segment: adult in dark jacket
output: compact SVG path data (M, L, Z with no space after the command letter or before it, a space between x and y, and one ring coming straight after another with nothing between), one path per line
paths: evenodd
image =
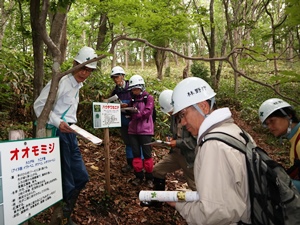
M125 72L123 68L119 66L115 66L114 68L113 66L111 73L111 77L116 85L114 89L111 94L111 96L117 95L119 99L121 102L121 108L123 108L127 107L131 99L131 94L129 88L128 90L129 85L129 81L125 79ZM122 112L121 115L121 136L123 141L125 145L125 148L127 164L123 167L122 168L122 172L126 173L131 171L133 169L132 165L133 157L132 148L129 141L128 132L128 127L130 119L130 114L129 116L126 112Z

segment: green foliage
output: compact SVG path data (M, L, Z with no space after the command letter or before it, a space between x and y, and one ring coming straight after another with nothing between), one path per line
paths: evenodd
M207 68L204 63L200 62L194 62L191 66L191 72L194 77L198 77L203 79L204 80L209 83L211 82L209 75L209 72Z
M288 21L291 25L292 26L296 26L300 24L300 16L299 12L300 4L299 0L286 0L287 5L285 9L288 16Z
M21 52L9 50L4 48L1 50L0 59L0 111L9 111L10 119L16 119L20 122L30 121L30 103L32 100L32 83L33 77L32 72L33 65L29 62L32 62L32 57L28 55Z
M270 78L270 81L274 83L276 82L283 83L300 82L300 74L298 72L289 70L283 70L279 71L279 76L274 76Z

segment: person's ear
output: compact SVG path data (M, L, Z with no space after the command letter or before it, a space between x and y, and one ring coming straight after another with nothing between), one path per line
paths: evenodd
M199 106L202 110L205 115L210 113L210 107L208 102L207 101L203 101L203 102L198 103Z

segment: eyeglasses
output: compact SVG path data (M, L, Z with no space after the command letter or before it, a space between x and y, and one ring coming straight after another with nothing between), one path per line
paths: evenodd
M187 108L186 108L182 110L178 113L178 117L181 122L181 118L182 120L186 115Z
M84 72L89 72L90 73L94 71L94 69L86 67L83 67L82 70L86 71Z

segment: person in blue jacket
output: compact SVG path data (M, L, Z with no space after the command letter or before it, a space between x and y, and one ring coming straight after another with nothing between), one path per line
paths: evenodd
M135 112L131 113L131 118L128 129L129 139L132 147L133 153L133 163L134 173L136 177L132 182L133 185L137 186L141 184L145 178L148 187L153 188L153 173L152 175L153 168L152 147L144 144L151 142L152 138L154 134L154 124L152 116L154 108L154 100L153 96L146 92L144 79L139 75L133 75L129 81L129 88L132 94L132 98L129 106L134 108ZM140 148L142 148L142 152L144 157L144 161L142 158Z

